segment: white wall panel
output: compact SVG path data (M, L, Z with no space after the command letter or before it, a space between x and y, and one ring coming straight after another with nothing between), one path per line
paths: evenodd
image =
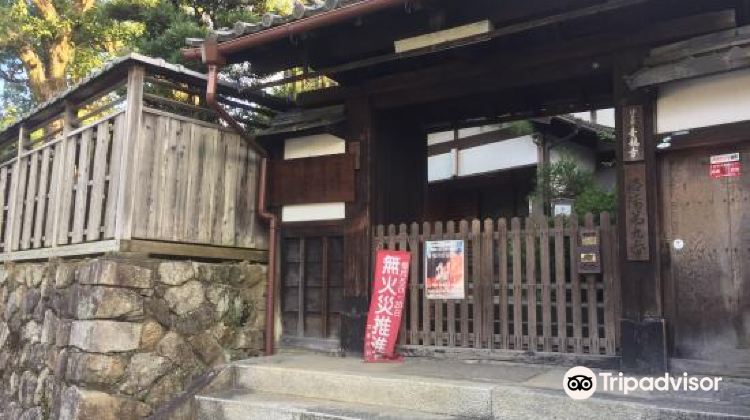
M323 203L296 205L291 205L283 206L282 211L282 222L295 222L308 221L331 220L345 219L345 203L341 202L339 203Z
M433 181L449 179L452 177L453 171L453 162L451 153L446 153L428 157L428 181L432 182Z
M676 82L665 85L660 88L657 104L657 132L666 133L734 122L750 120L750 70L742 70L698 79Z
M286 138L284 150L284 159L292 159L319 156L337 154L342 154L346 152L346 145L344 139L328 134L321 134L287 139Z
M470 175L536 164L538 159L537 146L533 141L533 137L530 135L488 144L459 151L458 156L458 172L459 176Z

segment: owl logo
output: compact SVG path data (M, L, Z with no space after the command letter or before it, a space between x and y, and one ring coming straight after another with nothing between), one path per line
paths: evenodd
M585 400L592 396L596 390L596 374L590 369L582 366L578 366L568 370L565 374L563 380L563 389L568 396L575 400Z

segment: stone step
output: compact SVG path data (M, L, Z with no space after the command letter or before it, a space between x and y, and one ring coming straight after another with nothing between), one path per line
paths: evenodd
M492 418L492 384L453 380L444 378L424 377L408 375L398 375L372 370L354 372L343 369L335 371L309 366L304 368L283 366L271 364L253 363L236 365L236 387L261 393L282 394L354 404L360 404L412 410L443 415L476 418Z
M602 391L585 401L573 401L563 391L560 383L566 368L509 364L481 364L442 360L407 359L404 364L366 364L357 359L302 355L281 355L232 363L232 392L225 395L208 395L199 398L204 419L230 420L235 418L306 419L432 418L519 419L556 418L560 419L651 418L688 420L697 419L750 419L750 384L726 383L720 394L666 393L640 392L625 396L618 392Z
M244 390L233 390L209 395L196 397L199 408L197 420L352 420L356 419L367 420L448 420L459 419L459 417L440 415L410 410L387 407L331 401L287 395L260 393Z

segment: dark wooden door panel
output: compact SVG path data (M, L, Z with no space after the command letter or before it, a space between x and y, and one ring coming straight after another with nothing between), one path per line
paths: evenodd
M309 339L338 339L340 314L342 310L343 285L341 280L343 268L342 259L342 238L338 236L285 237L282 247L283 269L282 276L282 324L284 337L289 337Z
M750 359L750 174L747 174L747 167L743 167L744 173L741 177L728 179L731 222L732 226L732 233L731 247L734 277L733 314L732 323L737 336L738 347L744 350L746 356ZM746 165L750 164L750 147L745 147L741 152L741 161Z
M712 179L709 175L709 156L721 152L703 150L676 152L664 157L661 164L663 224L665 254L668 258L665 264L666 309L671 320L674 352L675 357L711 360L727 359L738 360L750 358L747 343L750 297L748 293L750 265L746 262L750 256L750 213L747 200L750 192L750 175L743 174L740 178ZM674 241L680 239L684 244L682 249L675 249ZM742 157L744 162L750 161L750 154L746 151Z

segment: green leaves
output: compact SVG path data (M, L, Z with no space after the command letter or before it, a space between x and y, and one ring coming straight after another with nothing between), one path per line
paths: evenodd
M134 51L199 69L200 62L185 62L179 52L187 37L205 37L211 24L214 28L229 26L240 20L251 22L259 20L259 15L267 10L289 8L292 0L0 0L0 110L0 129L11 122L15 116L25 113L35 104L44 101L69 85L73 84L114 57Z
M538 173L535 192L542 195L548 199L561 198L573 198L580 194L587 188L593 184L593 173L579 169L577 163L570 157L564 156L559 161L543 167Z
M605 190L598 186L593 173L580 168L574 159L564 155L559 161L542 167L538 172L534 191L532 196L547 204L552 200L562 198L574 199L574 210L581 218L588 212L598 214L603 211L608 211L613 214L616 208L617 201L616 194Z

